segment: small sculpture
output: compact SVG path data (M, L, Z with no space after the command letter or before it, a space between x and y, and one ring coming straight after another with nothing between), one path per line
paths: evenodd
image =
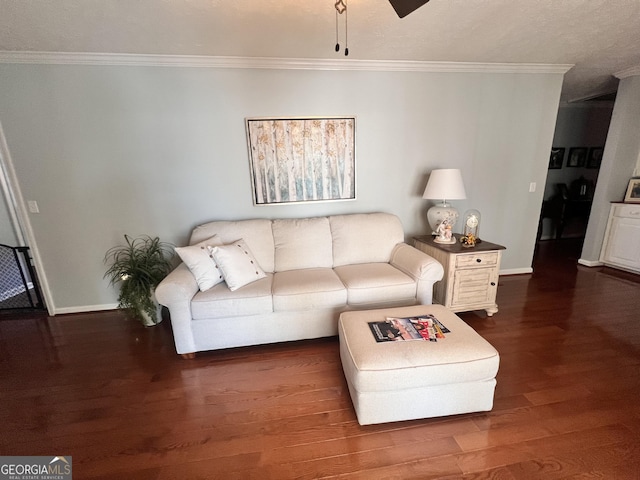
M452 244L456 242L456 240L453 236L452 231L452 226L448 219L444 219L438 226L436 230L437 237L433 239L437 243L448 244Z

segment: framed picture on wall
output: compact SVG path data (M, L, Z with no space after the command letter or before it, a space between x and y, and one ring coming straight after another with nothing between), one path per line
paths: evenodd
M624 202L633 203L640 203L640 178L632 178L629 182L627 190L625 195Z
M593 147L589 149L589 153L587 163L587 168L595 169L600 168L601 163L603 154L603 147Z
M567 161L567 167L584 167L585 165L587 154L588 149L585 147L575 147L570 149Z
M550 158L549 165L548 169L561 169L563 165L564 158L565 152L565 148L552 148Z
M293 118L246 118L246 124L254 205L278 205L305 202L347 200L354 200L356 195L355 164L355 117L295 117Z

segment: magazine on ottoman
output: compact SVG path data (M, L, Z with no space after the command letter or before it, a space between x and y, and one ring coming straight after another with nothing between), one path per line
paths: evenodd
M369 327L377 343L383 342L421 340L435 342L439 339L444 339L446 333L451 333L434 315L423 315L412 317L387 317L385 321L368 322Z

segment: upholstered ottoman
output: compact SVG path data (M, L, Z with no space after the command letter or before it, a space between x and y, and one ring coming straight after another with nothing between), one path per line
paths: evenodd
M341 314L338 325L341 360L358 421L362 425L492 410L496 382L495 378L499 367L499 354L492 346L456 315L441 305L420 305L416 306L363 311L349 311ZM415 340L377 341L368 322L384 322L389 317L414 317L426 314L432 315L450 331L437 341Z

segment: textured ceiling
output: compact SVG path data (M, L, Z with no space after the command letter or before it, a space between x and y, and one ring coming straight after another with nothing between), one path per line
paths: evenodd
M565 76L562 100L570 101L613 91L616 87L615 73L640 66L640 0L434 0L400 20L387 0L348 0L349 59L508 63L575 64ZM325 59L344 59L343 52L335 53L336 30L334 0L0 0L0 51L120 53ZM340 17L340 38L344 46L344 18Z

